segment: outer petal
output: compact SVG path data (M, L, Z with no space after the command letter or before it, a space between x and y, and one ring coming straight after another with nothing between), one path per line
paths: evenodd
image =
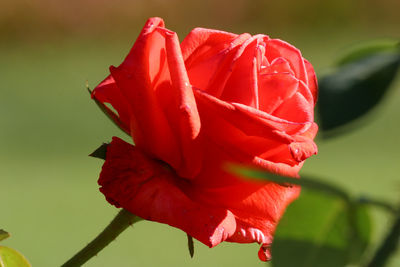
M117 111L128 109L129 116L124 116L124 123L130 127L131 134L137 146L152 156L168 163L176 170L181 177L192 178L199 172L201 165L201 157L202 153L197 139L200 129L200 121L191 86L186 71L180 48L179 41L175 33L164 28L164 22L158 18L153 18L148 20L130 52L122 64L118 68L110 67L111 75L109 79L113 80L112 87L104 88L103 83L95 89L94 94L102 102L110 102ZM121 104L121 99L125 99L125 106Z
M200 130L200 120L192 89L185 67L178 38L175 33L164 28L158 28L157 31L165 37L165 50L167 63L164 71L164 75L160 77L160 85L155 88L159 103L163 108L164 112L178 142L176 149L181 155L181 162L179 166L174 166L176 170L181 177L192 178L199 172L201 165L202 152L200 148L198 137Z
M310 121L300 122L293 122L278 118L269 114L241 104L235 103L229 103L218 99L206 93L199 90L195 90L195 94L198 106L201 116L204 114L208 114L213 112L216 115L223 117L234 125L248 135L261 136L267 137L284 142L291 139L289 136L283 136L278 132L285 132L292 135L296 133L311 123ZM206 117L203 122L207 123Z
M261 260L265 261L270 260L271 257L269 249L272 243L273 237L276 227L286 208L289 204L299 196L300 192L300 187L283 188L281 186L274 184L270 184L263 187L243 201L240 209L232 209L236 217L237 229L236 233L227 240L228 242L249 243L256 242L261 244L258 255ZM270 215L267 220L265 214Z
M213 172L217 175L227 176L223 179L234 181L229 186L216 187L211 184L202 186L194 181L185 181L176 176L173 171L165 167L161 162L150 159L136 148L115 137L107 149L107 157L99 179L100 189L110 203L118 207L122 207L145 219L165 223L183 230L205 244L211 247L216 245L223 241L243 243L257 242L263 245L259 254L261 259L266 260L268 253L266 249L271 243L274 230L287 205L299 194L299 187L286 187L275 184L244 180L222 169L221 158L230 158L229 153L216 147L213 148L218 162Z
M290 144L297 142L297 135L301 136L305 132L310 128L313 122L296 123L280 119L240 104L231 104L217 99L201 91L196 91L196 98L203 123L202 126L203 135L214 143L208 146L218 145L233 154L242 154L247 155L247 159L242 159L273 173L290 176L297 176L297 173L301 166L299 163L305 159L299 160L298 156L294 157L291 148ZM295 148L298 154L310 155L316 153L315 146L302 146ZM207 155L211 154L208 150Z
M210 148L210 154L205 163L209 168L203 170L197 178L192 181L192 185L185 187L186 194L197 202L204 203L221 207L225 207L235 215L236 223L236 230L234 234L226 240L230 242L247 243L256 242L263 245L260 249L259 256L261 260L266 260L270 258L268 249L271 244L276 226L288 204L296 198L300 192L300 188L296 187L286 187L275 184L255 181L233 175L226 167L226 162L237 164L239 163L253 167L255 165L262 166L254 160L242 153L233 153L218 144L210 143L204 144ZM283 168L278 166L281 164L270 164L270 170L277 167L282 174ZM260 160L268 163L269 161Z
M158 65L150 64L149 57L154 55L153 51L162 49L165 44L165 39L154 30L159 26L164 26L162 19L156 18L151 18L147 22L127 57L124 61L118 68L110 67L111 76L93 90L93 96L101 102L109 102L117 111L128 110L125 114L123 122L130 128L130 132L137 146L146 150L146 152L155 157L166 160L173 166L178 166L181 160L178 153L174 152L177 146L177 142L167 121L164 113L157 101L152 83L160 71L163 62L160 58L156 61L161 63ZM163 135L158 134L161 131Z
M118 207L122 207L135 214L145 219L167 224L179 228L208 246L212 247L225 240L234 233L236 226L235 216L228 210L221 207L215 207L193 201L181 189L183 180L178 177L159 162L149 158L138 149L115 137L107 149L106 161L103 166L99 181L100 189L110 203Z
M308 87L313 96L314 100L314 104L316 103L318 95L318 87L317 78L313 67L310 62L308 62L305 58L304 61L307 73L308 79Z
M99 84L92 93L92 98L96 99L113 119L125 132L130 133L130 123L131 117L129 104L126 100L117 86L112 76L110 75ZM116 114L109 108L104 104L109 102L118 113Z

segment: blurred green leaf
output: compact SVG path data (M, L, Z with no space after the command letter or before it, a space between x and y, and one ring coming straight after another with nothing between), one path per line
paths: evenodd
M327 183L311 177L303 176L299 179L274 175L264 171L256 170L236 165L228 165L228 170L237 174L253 179L266 180L286 186L300 185L305 189L300 198L291 205L279 225L272 248L272 266L276 267L291 266L344 266L349 263L359 263L362 255L370 241L371 225L366 206L351 197L346 191L335 185Z
M22 254L15 250L11 248L0 246L0 267L31 267L30 263L27 260Z
M345 266L346 264L359 262L363 253L367 247L370 241L371 225L369 216L365 207L360 206L356 206L350 209L346 201L316 192L308 191L303 191L299 199L289 206L278 226L272 246L272 266L277 267L291 266L302 267L308 267L319 266L330 267Z
M395 77L400 64L400 52L382 52L369 55L340 67L333 73L322 78L319 83L319 94L318 107L321 129L323 132L332 130L344 125L364 115L374 107L383 97Z
M400 209L398 209L396 218L395 219L391 228L386 237L378 248L375 254L371 259L367 267L385 266L390 259L396 251L400 245Z
M388 40L375 40L368 42L363 43L353 47L346 51L345 55L338 60L337 66L342 66L362 59L375 54L383 52L395 52L400 50L400 40L386 39Z
M8 232L7 232L1 229L0 230L0 241L1 241L11 236L10 235Z

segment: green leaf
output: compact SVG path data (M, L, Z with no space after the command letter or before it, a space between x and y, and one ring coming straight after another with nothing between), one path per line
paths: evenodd
M322 78L319 83L319 90L318 109L321 129L325 134L329 131L347 124L364 115L378 104L389 88L391 83L395 77L400 64L400 51L395 52L382 52L369 55L340 67L333 73ZM331 135L336 134L331 131Z
M400 50L400 40L387 39L385 40L374 40L357 45L346 51L345 55L340 58L337 63L337 66L342 66L362 59L375 54L383 52L395 52Z
M303 190L299 199L289 206L278 226L272 246L272 266L277 267L291 266L302 267L307 267L320 266L329 267L344 266L350 263L359 263L362 255L370 242L371 234L371 225L369 216L365 206L355 206L349 207L348 203L342 199L322 194L318 192L308 191Z
M22 254L17 251L13 249L8 247L0 246L0 267L31 267L30 263L27 260Z
M1 229L0 230L0 241L1 241L11 236L10 235L8 232L7 232Z
M369 261L368 267L382 266L386 266L386 265L398 248L400 244L400 209L398 209L397 214L390 230L385 238L381 244L376 251L374 256L372 257L370 263Z

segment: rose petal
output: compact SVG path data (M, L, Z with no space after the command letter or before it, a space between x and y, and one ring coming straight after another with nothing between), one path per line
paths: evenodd
M276 109L296 92L297 92L299 85L299 80L287 73L277 73L273 74L268 74L260 75L258 80L259 86L258 92L260 100L259 101L260 105L259 109L267 113L272 114Z
M240 209L232 209L236 217L237 226L237 230L234 235L227 239L228 242L248 243L256 242L262 245L259 251L259 258L264 261L270 260L271 256L268 249L271 245L276 227L286 208L289 204L299 196L300 192L300 187L284 187L271 183L259 190L242 202ZM268 214L270 218L266 219L265 215L260 214ZM254 208L258 206L258 210Z
M229 103L218 99L200 90L194 90L199 110L202 109L199 113L200 115L214 112L212 113L224 118L248 135L253 136L267 136L273 139L279 140L283 142L291 140L289 136L284 137L278 132L284 132L288 134L293 135L300 131L303 131L304 128L308 128L312 122L308 121L300 122L294 122L288 121L259 110L237 103ZM203 122L207 123L206 118Z
M195 94L200 115L204 125L207 129L207 124L213 121L213 116L222 118L249 136L257 136L269 138L271 140L276 140L283 143L291 141L290 140L277 133L277 129L282 131L284 126L284 121L276 121L260 118L257 113L248 113L242 112L240 108L243 105L229 103L218 99L199 90L195 90ZM215 125L215 131L224 130L224 128L217 125ZM276 126L280 124L281 128Z
M130 52L123 63L118 68L110 67L111 76L109 81L114 80L115 83L109 83L107 88L102 84L94 90L93 95L99 97L99 101L110 101L117 111L122 110L129 110L129 112L124 112L127 116L124 115L123 121L130 127L130 132L137 146L143 148L146 152L155 157L165 160L173 166L178 166L180 163L180 155L175 152L177 146L177 142L161 108L156 98L152 84L162 69L164 65L160 59L162 54L160 52L165 44L165 38L155 31L156 27L164 25L162 20L158 18L152 18L147 21L145 26ZM155 60L149 60L149 57L153 57L159 55L157 66L149 64ZM163 132L162 136L157 133ZM113 98L110 95L116 94ZM120 100L123 98L125 103Z
M318 87L317 78L313 67L310 62L305 59L304 60L308 78L308 87L313 96L314 102L314 106L316 102L318 95Z
M228 169L222 168L224 166L222 159L232 162L236 162L241 160L244 165L248 164L253 167L255 164L248 162L249 158L243 155L239 156L213 144L208 144L211 151L210 155L207 159L206 163L209 168L200 174L198 178L192 181L193 186L189 186L185 188L186 194L191 196L193 200L211 205L217 205L229 209L235 216L237 224L236 230L234 234L225 241L231 242L246 243L257 242L265 246L269 246L272 241L275 228L287 205L299 195L300 188L296 187L287 187L272 183L268 183L251 180L247 178L234 176ZM276 169L279 164L272 164Z
M316 145L315 143L311 141L311 142L307 139L305 139L304 142L293 142L293 143L289 145L291 154L293 158L299 162L301 162L313 155L317 154L318 150Z
M176 176L173 171L165 167L158 161L150 159L138 149L116 137L115 136L107 148L106 160L103 166L99 181L100 189L110 203L117 207L121 207L145 219L165 223L183 230L187 233L210 247L214 246L224 241L243 243L257 242L266 247L271 243L274 230L287 205L299 194L299 188L282 186L274 183L262 183L235 177L220 168L214 169L233 181L230 186L214 187L202 186L193 181L185 181ZM219 150L222 154L227 152ZM219 160L221 155L216 155Z
M182 42L181 47L184 60L188 65L189 68L198 61L203 62L201 61L207 60L208 57L213 56L217 54L231 46L231 42L239 36L236 34L211 29L199 28L194 28L185 38Z
M181 190L182 180L167 169L161 163L147 157L140 150L118 138L114 137L112 141L108 146L106 160L103 166L99 181L100 190L109 202L117 207L121 207L144 219L168 224L184 231L208 246L212 247L225 240L234 233L236 226L235 218L230 211L222 207L205 205L194 201Z
M146 24L134 46L125 60L118 68L111 68L112 75L131 105L132 113L132 135L137 146L151 155L168 163L176 170L181 177L188 178L194 177L201 167L201 152L197 138L200 128L200 122L191 86L185 68L178 39L175 33L164 28L162 20L155 18L149 20Z
M92 98L96 99L109 113L115 115L112 116L115 122L126 132L130 135L130 117L131 117L129 104L126 100L117 86L112 76L110 75L100 83L92 92ZM114 114L115 113L111 109L107 107L105 103L109 103L116 110L118 114Z
M292 69L295 74L296 78L303 81L308 86L308 78L307 73L305 67L304 60L301 54L300 50L289 44L288 43L278 39L271 39L266 42L266 56L270 62L277 58L282 57L286 59L289 63Z
M178 38L175 33L164 28L157 29L165 38L165 49L167 62L165 74L163 79L165 79L164 86L156 88L159 102L162 105L167 118L177 140L179 140L177 147L175 149L181 153L181 164L175 168L180 176L190 178L195 176L199 171L201 167L201 161L202 155L198 140L198 135L200 131L200 120L191 85L188 78L184 63Z
M110 70L111 74L116 81L117 86L124 91L132 91L131 96L136 95L136 98L130 100L130 107L132 111L131 122L131 133L136 145L154 157L164 160L173 166L179 166L180 162L180 155L174 151L177 146L177 142L173 135L170 127L161 108L157 103L154 94L149 87L142 87L139 81L140 77L134 77L129 73L123 70L111 67ZM161 132L163 133L162 135L158 134ZM137 86L141 89L136 89ZM144 84L144 79L142 79Z
M314 118L314 114L313 107L303 95L299 92L298 92L281 104L278 109L273 112L273 115L286 120L294 122L313 122Z
M296 177L300 167L298 160L292 157L289 144L296 141L296 135L288 135L284 130L293 130L295 126L299 132L303 133L305 128L309 128L311 123L292 125L291 123L283 121L274 121L262 118L257 114L245 108L249 108L238 104L230 104L219 100L199 91L194 91L203 123L202 124L203 139L211 140L213 144L205 144L206 140L203 140L203 146L208 148L206 154L207 159L214 156L214 152L210 152L210 147L217 146L235 156L236 161L241 162L251 162L253 166L257 166L265 170L278 174ZM207 161L203 165L209 167Z
M145 50L146 46L148 46L147 41L148 43L148 35L153 33L156 28L159 27L164 27L165 25L164 21L160 18L156 17L152 17L154 18L149 18L146 22L142 30L130 51L127 56L123 62L120 66L121 68L134 70L137 66L136 67L137 60L141 57L140 52L146 51ZM154 71L156 72L159 70L155 66ZM153 63L158 63L156 62L150 62ZM163 42L162 40L159 41Z
M313 120L313 112L317 91L315 74L310 64L303 59L299 50L280 40L272 40L264 35L235 34L199 28L192 31L180 46L176 33L165 28L161 18L151 18L146 24L126 59L118 68L110 68L111 75L94 90L93 96L102 103L110 103L118 113L113 119L130 130L137 147L132 146L115 137L107 149L107 156L99 180L100 188L109 202L146 219L168 224L181 229L211 247L223 241L243 243L256 242L260 244L259 256L263 261L270 258L269 248L275 228L286 207L299 193L299 188L282 186L274 183L245 179L227 169L228 164L241 165L287 176L297 177L305 159L318 151L313 139L318 129Z
M226 83L225 88L221 95L220 99L229 102L235 102L254 107L254 108L258 109L259 104L258 87L258 71L260 62L258 62L259 51L258 47L260 42L262 42L265 36L254 36L248 39L241 45L233 59L234 63L232 66L232 72ZM243 88L247 88L244 93Z
M318 128L317 124L313 123L309 128L308 130L295 137L296 141L290 144L290 151L294 159L298 161L299 162L303 161L309 157L318 153L318 149L316 144L315 144L313 140L317 134Z
M242 43L246 41L251 36L247 34L238 35L221 31L212 30L200 28L196 28L190 32L188 36L183 41L181 45L183 55L190 80L193 86L207 92L212 95L219 97L224 89L225 84L231 73L234 59L236 52Z
M273 60L270 65L263 65L261 69L260 70L260 75L267 74L272 74L281 73L290 74L294 76L295 75L289 63L285 58L279 57Z

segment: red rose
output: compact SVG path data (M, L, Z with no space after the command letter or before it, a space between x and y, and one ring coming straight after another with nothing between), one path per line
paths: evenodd
M262 244L259 254L260 259L267 260L274 230L287 205L298 196L300 188L296 187L284 187L274 183L246 180L227 171L224 166L228 162L259 168L277 174L296 177L305 159L318 151L313 139L317 131L313 113L317 90L316 77L311 64L304 59L298 49L283 41L263 35L235 34L215 30L196 28L180 44L176 33L165 28L161 18L151 18L147 22L127 57L119 67L110 67L111 75L96 87L92 96L104 105L109 102L118 114L108 110L118 124L134 138L135 147L115 137L108 147L106 160L99 179L100 189L110 203L123 208L145 219L168 224L181 229L211 248L223 241L243 243L257 242Z

